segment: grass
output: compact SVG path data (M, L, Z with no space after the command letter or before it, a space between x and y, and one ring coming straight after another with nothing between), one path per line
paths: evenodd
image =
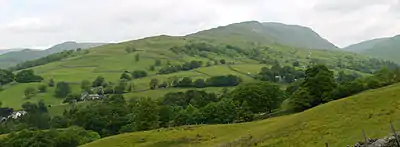
M257 142L257 146L280 147L284 146L315 147L325 146L325 142L332 146L344 146L353 144L362 139L362 130L365 130L368 137L373 138L382 137L388 135L390 131L389 122L394 121L395 127L400 129L400 84L369 91L350 97L325 104L300 113L258 121L239 124L215 125L210 125L188 126L168 129L164 129L124 134L108 137L82 146L85 147L104 147L113 146L117 147L128 146L163 147L174 146L186 146L201 147L222 145L237 140L242 137L250 134L254 137L252 141Z

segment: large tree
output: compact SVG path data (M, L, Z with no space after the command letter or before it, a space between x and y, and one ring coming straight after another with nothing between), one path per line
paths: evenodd
M236 101L238 101L242 106L245 102L249 107L250 109L253 113L270 112L275 109L278 108L283 100L283 91L280 90L279 86L272 84L264 82L260 83L250 84L244 85L236 89L232 92L232 98Z
M22 71L18 73L17 73L16 77L16 81L20 83L26 83L35 82L39 82L43 81L43 78L37 75L35 75L33 70L24 70Z
M334 76L333 72L331 71L324 65L316 64L318 65L313 65L306 70L305 74L305 78L303 82L302 82L300 86L291 98L291 104L294 109L298 111L301 111L318 105L332 100L333 98L331 95L337 86Z
M14 81L15 75L10 71L2 69L0 69L0 85L8 84L9 83L13 81Z
M159 127L159 113L158 106L156 102L149 98L142 98L137 101L136 102L133 107L134 108L133 115L131 115L130 121L131 121L135 131L139 131L146 130L154 129Z
M71 93L71 88L67 82L61 82L57 83L57 84L55 92L55 96L59 98L64 98L69 94Z

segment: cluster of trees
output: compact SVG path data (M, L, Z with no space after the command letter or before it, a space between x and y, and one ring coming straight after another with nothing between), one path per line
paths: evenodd
M25 69L32 67L43 65L47 64L52 62L59 61L66 58L76 56L82 54L86 54L90 51L87 50L77 49L75 50L71 50L65 51L58 53L52 54L38 59L17 64L16 66L11 68L14 71L18 70Z
M190 88L195 87L195 88L216 87L224 87L235 86L239 85L242 81L240 77L232 75L228 75L226 76L215 76L205 80L204 79L200 79L194 80L189 77L185 77L180 79L178 78L170 79L170 81L161 83L161 85L158 80L159 79L152 79L150 82L150 89L162 88L173 87Z
M256 78L262 80L262 81L277 82L281 82L290 83L294 82L298 79L304 78L304 71L294 69L296 68L290 66L286 66L282 67L278 64L276 64L270 68L265 67L261 69L261 70Z
M129 80L141 78L145 77L149 74L145 71L141 70L137 70L132 72L131 73L127 72L122 73L120 79L124 79Z
M367 77L360 77L354 74L346 74L341 71L336 79L332 71L330 71L325 65L316 64L306 70L304 80L294 83L293 86L288 87L287 90L291 95L290 99L290 103L292 107L295 111L302 111L330 101L339 99L347 97L361 92L370 89L374 89L382 87L399 82L400 82L400 69L396 68L392 70L385 68L379 71L375 72L373 76Z
M201 67L202 67L202 61L190 61L192 62L187 62L182 65L173 65L166 67L160 69L158 73L159 74L166 74L182 71L186 71L194 69Z
M192 90L185 92L169 93L159 100L155 100L148 98L136 98L126 101L123 96L118 94L110 95L101 101L96 101L85 107L75 107L65 112L63 116L58 116L47 120L48 127L41 127L42 129L53 128L66 128L72 126L78 126L88 130L92 130L98 133L103 137L117 134L127 132L147 130L163 127L167 127L198 124L219 124L241 122L254 120L254 116L260 113L268 113L279 107L280 102L284 101L284 93L275 85L267 83L257 83L243 86L229 93L219 95L202 91Z
M109 95L101 101L95 101L91 103L86 107L74 107L65 111L63 115L51 118L48 113L47 107L42 101L36 104L32 103L26 103L21 107L29 113L20 119L12 120L0 124L0 133L7 133L15 131L20 131L26 128L45 129L67 128L73 126L83 127L76 132L87 130L91 130L96 132L103 137L117 134L127 132L148 130L163 127L167 127L198 124L219 124L251 121L258 113L268 113L277 108L284 99L284 94L277 85L266 83L257 83L245 85L231 92L226 91L221 95L194 90L190 90L186 92L168 93L163 98L156 100L148 98L132 98L127 102L122 95L118 94ZM64 140L70 143L75 143L80 142L79 144L97 139L98 137L95 132L90 132L85 135L74 139ZM33 141L37 135L25 136L28 130L21 134L14 134L22 136L10 136L4 141L4 145L14 142L16 137L27 138L32 137ZM46 137L48 132L58 138L58 133L67 133L65 132L54 132L46 131L44 132L37 131L33 134L41 134ZM52 145L60 143L61 140L54 139L54 142L48 142ZM62 131L68 131L68 129Z
M10 71L9 70L1 69L0 70L0 85L4 85L12 82L15 81L19 83L24 83L39 82L43 81L43 78L41 76L37 75L35 75L33 70L23 70L19 72L15 75Z

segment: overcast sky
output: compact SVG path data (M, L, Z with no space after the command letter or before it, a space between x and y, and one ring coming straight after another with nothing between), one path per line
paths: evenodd
M365 40L400 34L400 0L0 0L0 48L13 48L20 47L43 48L66 41L89 42L118 42L162 34L173 35L183 35L206 29L237 22L253 20L264 22L278 22L308 26L333 43L342 47Z

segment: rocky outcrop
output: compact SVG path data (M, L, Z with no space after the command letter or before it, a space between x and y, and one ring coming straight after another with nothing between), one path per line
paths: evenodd
M391 135L384 138L378 139L368 139L367 143L367 147L398 147L398 146L396 142L396 137L393 135ZM365 147L365 142L358 142L358 143L353 146L355 147Z

